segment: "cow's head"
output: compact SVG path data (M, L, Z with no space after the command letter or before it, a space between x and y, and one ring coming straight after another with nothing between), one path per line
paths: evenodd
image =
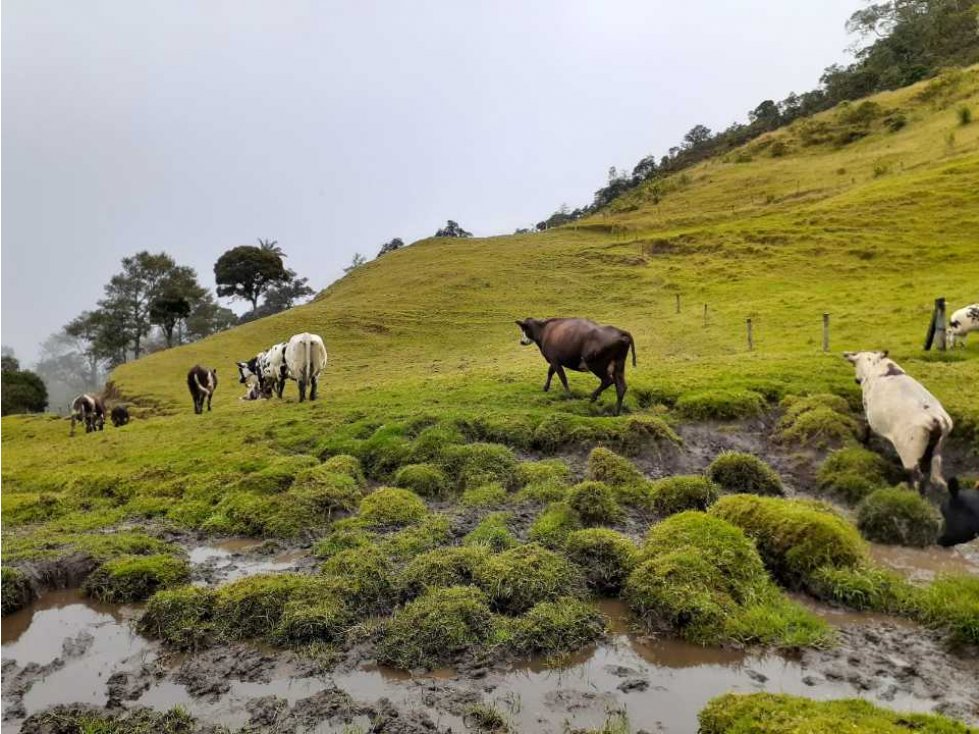
M854 365L856 374L855 380L857 384L862 384L865 379L883 374L887 370L890 363L887 350L882 351L843 352L844 358Z
M236 365L238 369L240 378L240 384L246 384L252 377L260 383L262 380L259 365L259 360L262 355L261 354L245 362L237 362Z
M538 319L528 318L522 321L518 320L514 322L521 330L522 335L520 344L525 346L536 343L539 337L539 323Z

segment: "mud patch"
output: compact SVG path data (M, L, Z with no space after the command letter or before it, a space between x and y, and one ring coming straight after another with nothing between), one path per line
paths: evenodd
M979 539L970 543L948 548L933 546L917 548L870 543L871 555L876 562L883 566L899 573L912 582L929 582L941 574L963 574L979 576Z
M227 582L258 574L290 571L312 563L313 559L302 549L285 549L271 545L260 540L245 538L235 538L214 543L196 546L187 550L193 573L194 583L198 585L209 585Z

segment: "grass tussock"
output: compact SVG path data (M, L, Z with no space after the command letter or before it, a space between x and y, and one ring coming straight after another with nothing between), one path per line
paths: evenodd
M759 416L766 410L766 402L763 396L751 390L743 389L719 389L685 393L679 397L674 406L677 412L685 418L693 420L715 420L728 421Z
M422 463L420 464L410 464L403 466L395 473L393 481L396 486L408 489L423 497L436 498L442 496L448 492L450 486L448 477L438 466Z
M892 473L886 460L878 454L863 448L854 446L845 448L832 452L819 467L817 479L820 490L849 504L856 504L878 489L887 486Z
M475 569L486 560L490 553L488 545L476 544L467 546L457 547L439 548L417 556L409 562L400 575L399 583L403 596L410 599L419 596L433 588L470 585L473 581Z
M665 516L688 510L706 510L719 496L718 486L708 477L696 475L678 475L654 481L649 488L649 502L651 507L657 514Z
M400 527L417 523L427 515L427 509L425 503L414 493L405 489L393 488L380 488L363 499L360 504L360 518L371 527Z
M578 570L563 557L535 543L531 543L513 548L491 556L475 569L475 582L486 594L493 609L506 614L521 614L537 603L580 594L584 588L583 578Z
M580 517L567 501L557 501L550 504L539 514L530 527L529 536L531 540L551 549L559 549L563 547L571 533L581 528L583 524Z
M808 396L788 396L782 400L780 406L784 411L776 427L776 436L780 442L814 446L820 448L849 444L858 440L860 427L858 422L852 415L847 401L838 395L830 394L817 394Z
M34 595L30 582L24 573L17 569L4 566L0 571L0 600L2 600L2 615L10 614L24 607L33 599Z
M480 521L475 528L463 538L463 544L467 546L479 546L487 548L493 552L500 552L516 546L518 542L509 527L508 523L509 515L504 512L490 513Z
M605 524L613 522L623 514L616 501L612 490L607 484L597 481L589 480L580 483L572 487L568 494L567 503L585 525L590 526Z
M186 560L166 553L146 556L127 555L114 558L105 562L89 575L83 586L83 591L88 595L103 602L120 603L143 601L159 590L173 587L187 582L190 577L190 569Z
M780 477L770 466L757 457L743 452L725 451L716 457L706 469L706 476L713 482L726 492L766 495L781 495L783 491Z
M549 601L540 602L512 621L510 646L520 655L527 656L538 654L553 655L575 651L603 637L607 633L608 622L604 615L591 604L575 598L567 597Z
M603 528L591 528L573 532L568 536L564 550L565 554L581 571L589 588L596 593L609 596L615 596L619 594L626 579L638 561L639 553L634 543L626 536L616 531Z
M857 526L863 536L869 540L881 543L921 547L933 544L942 530L943 520L938 511L915 491L902 487L878 489L861 501L857 509Z

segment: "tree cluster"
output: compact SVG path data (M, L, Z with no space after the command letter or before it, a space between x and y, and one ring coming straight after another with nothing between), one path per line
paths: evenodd
M0 415L6 416L12 414L42 412L46 409L48 402L48 394L44 382L40 376L31 371L21 369L20 364L9 348L4 347L0 363L0 382L2 386L0 393Z

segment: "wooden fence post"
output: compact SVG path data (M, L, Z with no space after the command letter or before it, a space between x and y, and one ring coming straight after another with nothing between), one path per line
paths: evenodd
M935 311L934 315L935 323L935 340L939 351L946 351L946 318L945 314L946 306L944 297L940 297L935 300Z
M708 324L708 304L705 302L703 312L703 323L705 329Z
M823 339L822 346L823 352L829 352L829 326L830 314L827 312L823 312Z
M680 312L680 295L678 292L675 296L676 300L676 313L679 314Z
M752 319L747 317L746 322L747 330L748 350L751 351L753 350L753 342Z

